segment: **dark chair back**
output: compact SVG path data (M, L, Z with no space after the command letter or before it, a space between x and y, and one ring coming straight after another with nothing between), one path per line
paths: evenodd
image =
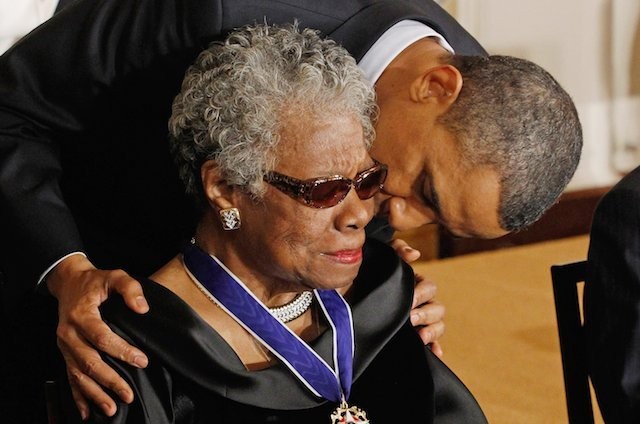
M555 304L565 388L566 400L569 419L569 424L594 424L593 407L591 397L586 354L586 347L582 315L580 307L578 285L585 282L587 260L579 261L551 266L551 274Z

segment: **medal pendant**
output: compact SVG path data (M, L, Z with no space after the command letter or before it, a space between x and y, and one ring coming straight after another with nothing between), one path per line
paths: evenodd
M362 410L356 406L349 407L347 403L343 401L336 409L331 415L331 424L369 424L369 420L367 419L365 411Z

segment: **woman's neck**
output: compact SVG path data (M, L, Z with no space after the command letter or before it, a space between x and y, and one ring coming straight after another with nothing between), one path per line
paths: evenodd
M272 366L275 362L275 357L239 324L200 290L185 269L181 255L176 257L149 278L166 287L183 300L210 326L220 335L235 352L248 370L259 370ZM324 321L319 313L317 304L312 304L310 308L299 317L286 324L289 328L303 340L309 342L318 337L326 328Z

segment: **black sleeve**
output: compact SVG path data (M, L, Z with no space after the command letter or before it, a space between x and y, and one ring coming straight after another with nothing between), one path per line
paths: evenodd
M57 5L56 6L55 13L59 12L61 10L65 7L72 3L72 2L76 0L59 0Z
M61 186L64 177L62 152L80 139L77 134L91 134L110 127L111 107L121 100L116 98L120 79L146 69L175 75L175 83L169 87L160 86L158 90L176 92L187 65L205 44L205 34L211 37L221 25L216 18L218 2L202 0L168 1L136 0L75 0L7 51L0 59L0 226L2 257L0 265L9 280L18 279L31 286L45 269L65 254L83 249L83 244L72 214L63 198ZM129 102L135 102L147 93L132 93Z
M588 269L585 290L585 322L591 379L596 393L600 409L606 422L633 423L640 421L640 167L604 196L597 208L592 225L588 258Z

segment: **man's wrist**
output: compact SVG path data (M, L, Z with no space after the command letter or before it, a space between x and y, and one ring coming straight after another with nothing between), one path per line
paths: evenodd
M87 257L85 253L80 251L76 251L78 252L73 252L66 255L62 257L55 262L50 266L43 272L38 280L37 284L39 287L41 283L46 280L46 279L51 271L59 264L66 259L72 256L77 255L81 255L85 257L86 258Z

